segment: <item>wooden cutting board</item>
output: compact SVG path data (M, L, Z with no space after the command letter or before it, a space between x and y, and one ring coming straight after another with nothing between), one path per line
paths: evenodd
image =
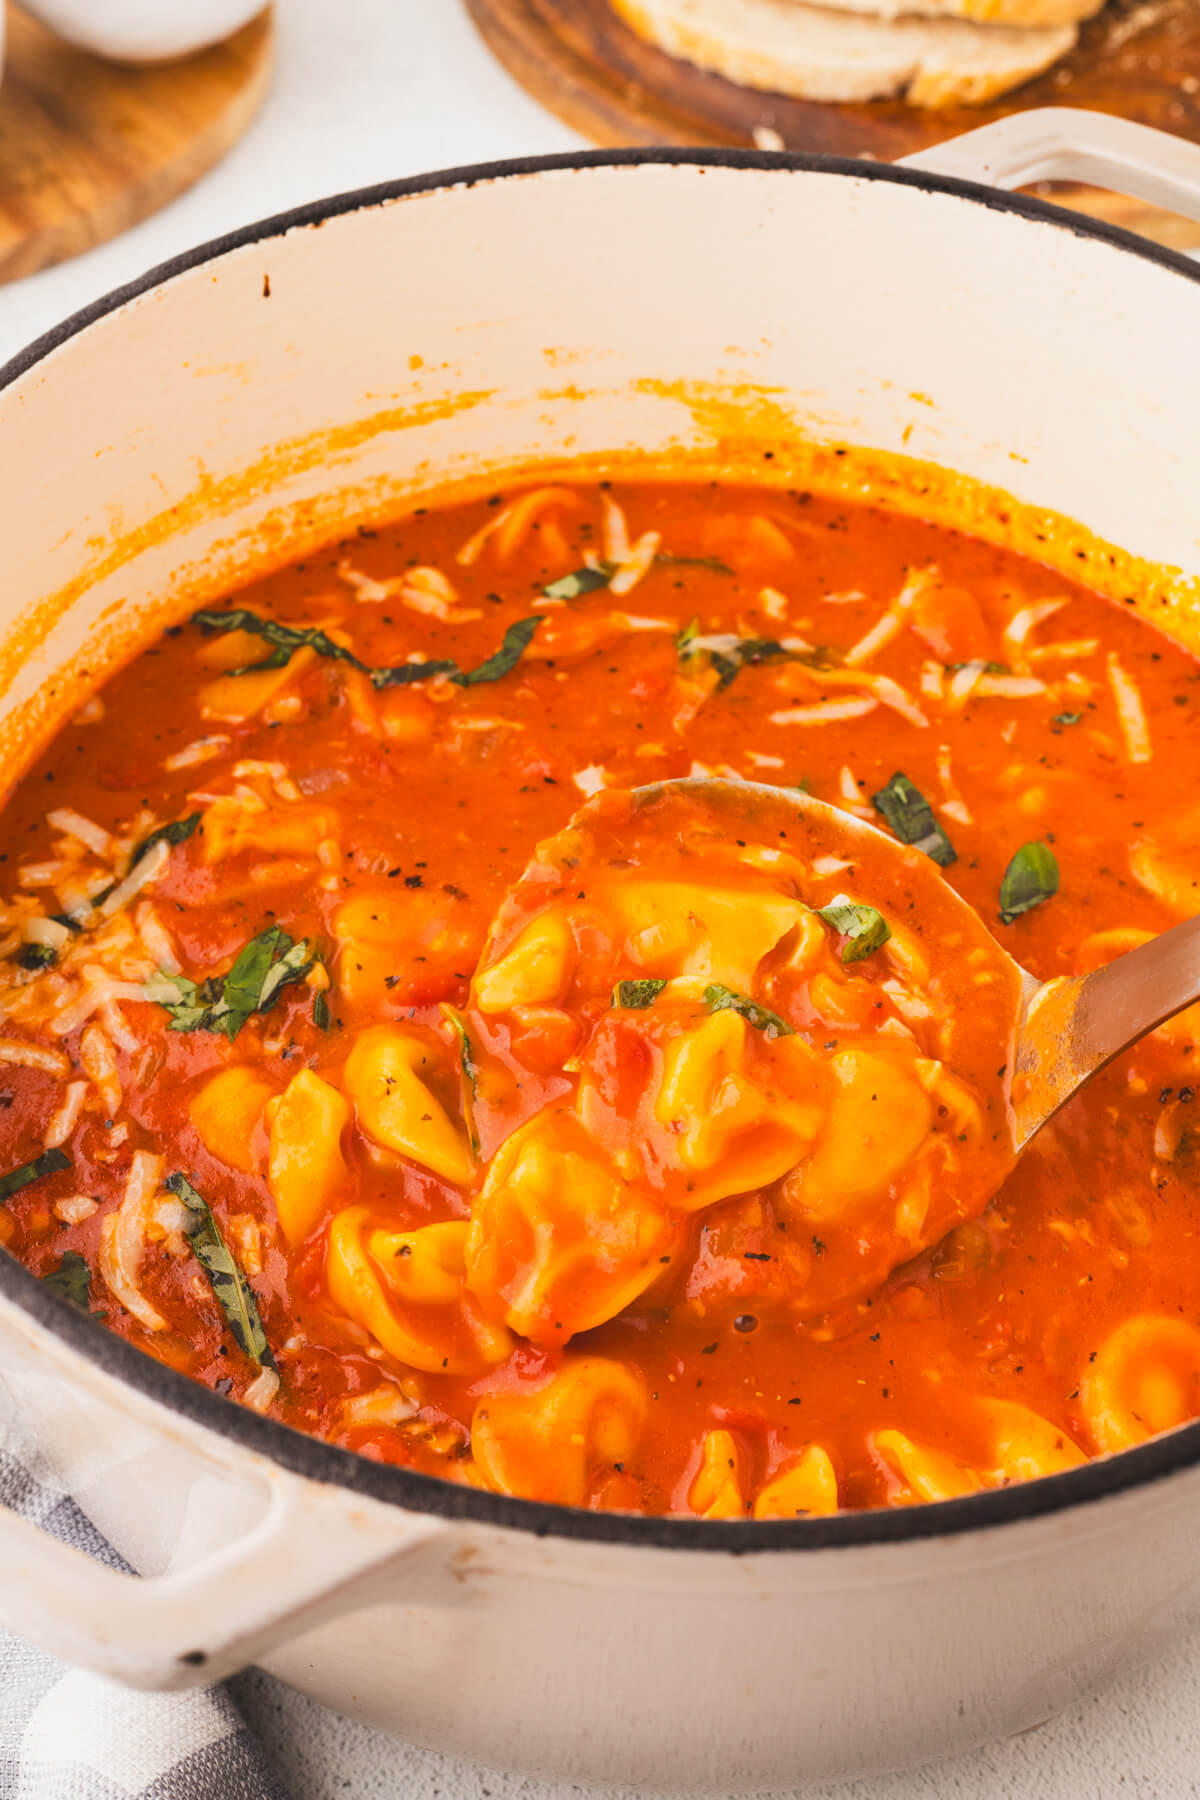
M117 64L73 48L10 4L7 9L8 46L0 89L0 281L10 281L77 254L125 230L185 191L229 149L250 123L266 91L272 62L273 28L269 9L226 42L183 60L155 66Z
M1200 142L1200 0L1111 0L1099 16L1083 25L1075 50L1052 69L992 105L929 111L894 101L851 105L816 104L744 88L665 54L639 38L603 0L466 0L475 24L498 58L539 101L582 135L602 145L678 144L779 147L795 150L893 160L1010 113L1034 107L1072 105L1133 119ZM1122 196L1078 186L1040 184L1037 192L1180 249L1200 247L1200 225Z

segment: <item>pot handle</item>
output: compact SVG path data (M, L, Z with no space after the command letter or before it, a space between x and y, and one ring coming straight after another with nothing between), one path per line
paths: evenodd
M966 179L1010 190L1045 180L1077 181L1106 188L1200 221L1200 145L1128 120L1081 109L1055 107L1019 112L899 160L898 166Z
M290 1474L261 1458L255 1471L268 1490L265 1514L245 1536L189 1567L145 1578L108 1568L6 1508L0 1506L0 1625L69 1663L139 1688L171 1690L210 1684L236 1671L275 1645L355 1603L369 1576L376 1593L379 1568L446 1532L443 1523Z

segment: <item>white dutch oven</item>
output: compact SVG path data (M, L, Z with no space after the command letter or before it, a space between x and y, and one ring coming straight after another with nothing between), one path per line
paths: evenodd
M1056 174L1092 180L1200 214L1200 151L1114 122L1058 111L1007 121L934 153L945 174L800 157L627 151L455 172L337 199L252 228L162 269L56 330L7 369L0 401L6 571L0 611L12 682L0 703L0 744L11 767L71 696L70 668L102 666L109 645L282 544L305 544L429 481L554 456L705 446L715 393L750 381L761 407L790 405L811 435L922 456L1064 515L1151 562L1200 573L1200 267L1120 233L957 176L1014 184ZM102 1569L8 1513L0 1513L0 1622L70 1660L149 1688L207 1682L252 1659L320 1700L426 1744L568 1780L738 1790L903 1765L1034 1726L1189 1613L1200 1575L1200 1424L1080 1471L939 1506L787 1523L729 1524L574 1513L487 1495L358 1459L232 1406L115 1340L0 1257L0 1322L9 1395L87 1510L145 1579Z

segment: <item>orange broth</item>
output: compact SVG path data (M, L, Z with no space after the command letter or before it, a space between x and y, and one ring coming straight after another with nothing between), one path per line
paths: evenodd
M1043 979L1098 965L1195 910L1193 761L1200 664L1145 623L1038 564L940 527L781 489L647 482L516 491L368 531L239 591L229 606L323 636L317 646L191 623L173 627L103 688L17 787L3 817L0 1170L60 1152L0 1207L7 1248L143 1349L231 1397L374 1458L532 1497L658 1513L764 1517L930 1500L1052 1471L1135 1442L1200 1413L1200 1207L1194 1089L1200 1019L1184 1014L1121 1058L1044 1131L986 1209L860 1282L813 1282L825 1242L776 1169L694 1206L661 1182L640 1254L657 1265L610 1314L591 1288L563 1342L544 1293L522 1309L513 1267L532 1222L478 1198L512 1131L545 1107L573 1105L593 1034L678 1033L657 997L624 1013L608 1001L608 963L578 1004L563 992L506 1014L478 1007L504 895L588 796L705 771L805 790L888 828L873 799L902 770L957 856L942 872L1015 959ZM801 977L769 986L784 938L762 963L775 1012L818 1061L892 1022L891 1040L936 1063L933 1032L974 1005L962 981L938 989L941 1021L880 985L899 976L886 946L843 965L839 933L822 948L823 1001ZM265 1355L229 1324L176 1172L200 1195L261 1319ZM277 926L270 962L302 945L262 1007L230 1018L224 978L245 947ZM1005 868L1031 842L1053 852L1060 886L1009 922L998 919ZM991 1016L979 1005L973 1055L954 1064L992 1119L1007 1045L986 1070ZM568 1125L615 1156L625 1089L610 1048L603 1106ZM625 1162L619 1228L643 1228L652 1181ZM752 1063L779 1048L743 1010L738 1028ZM956 1215L950 1162L933 1189ZM713 1015L695 990L686 1028ZM139 848L172 820L178 841ZM430 1099L396 1123L404 1094Z

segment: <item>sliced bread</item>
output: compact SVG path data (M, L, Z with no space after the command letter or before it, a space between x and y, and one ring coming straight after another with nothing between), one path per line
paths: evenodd
M933 18L960 18L980 24L1036 28L1045 28L1079 22L1093 16L1104 8L1105 0L819 0L822 8L870 14L887 19L909 16ZM788 5L810 4L812 0L787 0Z
M1073 24L1038 29L978 24L959 18L930 19L906 17L889 20L786 0L610 0L613 7L638 34L670 54L747 87L823 102L859 102L894 97L928 108L987 103L1044 70L1073 47L1078 32Z

